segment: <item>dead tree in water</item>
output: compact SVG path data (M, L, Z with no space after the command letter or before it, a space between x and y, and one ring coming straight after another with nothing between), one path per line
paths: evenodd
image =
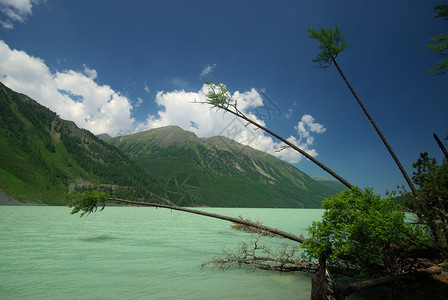
M264 235L259 233L250 243L242 242L240 247L234 251L223 249L223 257L215 258L203 264L202 268L211 265L218 265L220 269L226 270L232 267L240 267L244 264L250 268L269 270L283 272L292 272L296 271L311 272L315 272L319 269L317 263L310 263L302 261L296 257L298 246L290 247L287 245L282 245L282 247L274 251L260 244L260 239Z

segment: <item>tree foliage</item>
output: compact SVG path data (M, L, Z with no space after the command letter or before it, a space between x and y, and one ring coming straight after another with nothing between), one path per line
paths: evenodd
M206 84L209 90L208 95L207 93L208 100L207 98L208 103L214 106L227 108L230 104L230 93L224 84L219 82L215 83L206 80Z
M427 225L430 229L434 244L442 250L447 250L448 244L448 161L446 158L441 165L437 165L437 161L433 158L429 157L427 153L421 153L419 159L412 165L416 170L414 173L413 180L419 187L416 197L413 197L410 204L418 218L419 222Z
M83 215L88 215L97 211L98 207L102 207L100 209L101 212L105 207L106 200L109 196L106 192L93 191L78 192L76 190L66 194L66 198L69 203L69 207L72 208L71 214L75 214L81 211L80 217L85 216Z
M405 215L391 198L383 198L368 188L363 192L356 187L351 190L347 190L324 201L323 206L325 210L322 221L316 221L308 228L309 238L303 244L308 258L318 258L322 256L328 257L329 264L355 271L359 277L365 278L388 274L398 274L403 271L403 259L401 255L404 249L409 250L421 247L427 236L421 228L405 222Z
M337 24L334 29L330 27L327 28L323 27L316 29L308 28L308 37L318 40L320 44L318 48L322 51L311 61L315 62L320 63L320 67L326 68L331 66L338 54L350 46L345 40L345 36L341 32Z
M430 51L435 52L442 56L448 55L448 35L441 33L435 37L429 38L434 44L427 44L427 47ZM431 69L428 69L429 72L434 73L438 75L445 74L448 67L448 60L443 58L436 66ZM448 22L448 4L444 4L442 5L438 5L433 8L437 11L434 15L435 18L441 18Z

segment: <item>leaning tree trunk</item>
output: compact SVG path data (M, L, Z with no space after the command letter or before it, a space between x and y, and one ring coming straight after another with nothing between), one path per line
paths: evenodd
M415 196L416 194L416 189L407 173L396 155L389 144L384 136L369 113L366 108L361 101L352 87L342 71L334 58L332 58L332 61L338 70L341 76L344 80L350 90L361 107L367 117L373 126L383 142L389 152L400 170L412 191Z
M198 210L175 206L155 203L143 202L134 201L116 198L108 198L105 200L114 201L143 206L147 206L159 208L164 208L196 214L229 221L240 224L253 227L261 230L266 231L285 238L301 243L303 243L306 239L301 236L299 236L279 230L278 229L251 222L247 220L212 213Z
M435 133L433 133L433 136L439 146L447 159L448 159L448 152L444 146L443 144Z
M239 117L261 129L274 137L278 139L293 149L297 151L303 155L321 168L340 182L350 189L352 189L353 185L332 170L321 162L316 159L305 151L295 145L289 141L278 135L265 127L250 119L243 114L233 111L225 107L219 107L226 111L231 113L238 117Z

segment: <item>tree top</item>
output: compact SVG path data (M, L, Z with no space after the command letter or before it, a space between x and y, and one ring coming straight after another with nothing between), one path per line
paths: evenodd
M308 32L307 36L313 39L318 40L320 44L319 49L322 51L311 61L320 63L320 67L325 68L330 67L332 62L336 58L338 54L350 46L345 40L345 36L342 34L337 25L333 28L329 27L328 28L322 27L316 29L308 28Z

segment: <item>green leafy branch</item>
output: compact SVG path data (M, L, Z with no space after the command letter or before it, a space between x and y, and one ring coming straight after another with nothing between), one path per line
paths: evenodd
M109 196L107 192L91 191L79 192L75 190L70 193L66 193L65 197L68 201L69 205L68 206L73 209L70 214L75 214L81 211L80 218L91 213L95 213L99 207L101 212L105 207L105 203Z
M429 39L435 44L427 44L427 48L432 52L439 53L439 55L444 56L448 55L447 51L448 49L448 35L442 33L434 37ZM437 75L445 74L446 73L445 69L448 68L448 59L444 59L439 61L437 65L431 69L427 69L428 72L434 73ZM444 4L442 5L438 5L433 8L437 11L434 15L435 18L441 18L448 22L448 4Z

